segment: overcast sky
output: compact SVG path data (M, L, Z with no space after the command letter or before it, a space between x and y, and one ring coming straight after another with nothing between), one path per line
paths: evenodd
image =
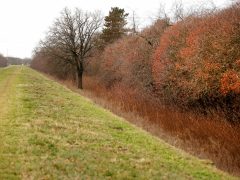
M0 53L6 56L13 56L22 58L31 57L33 48L38 44L40 39L44 37L45 33L51 25L55 18L59 16L60 11L65 7L73 8L76 7L88 11L101 10L106 16L111 7L117 6L125 9L130 15L134 10L138 17L138 22L143 26L149 24L156 15L160 5L165 3L167 11L170 11L172 3L177 0L1 0L0 5ZM205 3L209 4L209 0L182 0L183 6L191 6L192 4L196 4L201 1L201 4ZM232 0L212 0L217 7L222 7Z

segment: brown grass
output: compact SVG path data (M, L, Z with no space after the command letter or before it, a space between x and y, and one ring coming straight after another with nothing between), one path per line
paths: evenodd
M84 91L77 90L71 81L67 81L61 82L74 91L86 96L96 103L110 110L116 114L123 117L138 126L163 139L169 143L203 159L210 159L209 163L213 163L219 168L235 175L240 175L240 125L231 125L218 116L204 117L200 115L189 112L181 112L175 109L168 107L166 107L154 101L154 98L146 97L144 94L132 89L118 85L111 88L111 90L107 89L100 85L98 80L90 77L84 77Z

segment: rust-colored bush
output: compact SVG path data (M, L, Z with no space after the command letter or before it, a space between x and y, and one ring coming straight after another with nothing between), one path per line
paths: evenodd
M116 84L122 84L134 88L139 88L145 91L152 90L152 86L153 82L151 70L151 57L155 48L158 44L158 40L160 36L164 33L164 31L169 25L167 20L158 20L151 27L147 28L142 32L138 34L131 34L119 40L114 43L107 46L104 50L101 57L101 63L99 69L101 69L99 76L101 77L101 80L106 87L110 87Z
M183 107L188 107L196 103L200 107L206 109L213 106L223 107L228 106L224 95L231 90L237 95L239 94L238 90L239 82L230 85L226 83L226 75L230 72L235 72L235 77L240 72L237 63L240 55L239 46L240 48L239 33L240 11L239 3L229 8L216 13L207 15L202 17L189 17L167 29L161 38L159 47L157 49L154 56L152 66L155 83L155 87L160 95L169 103L176 104Z

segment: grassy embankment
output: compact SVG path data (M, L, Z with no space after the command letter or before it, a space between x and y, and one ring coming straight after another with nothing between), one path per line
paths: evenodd
M77 94L72 92L61 85L26 67L14 66L3 69L0 69L0 179L69 179L80 178L85 179L89 177L96 179L108 178L113 179L212 179L232 179L232 177L216 169L207 161L200 160L168 145L162 141L135 127L124 120L97 106L87 99Z

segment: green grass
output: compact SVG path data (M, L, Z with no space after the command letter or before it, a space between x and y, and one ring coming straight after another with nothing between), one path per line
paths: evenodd
M231 176L218 170L206 161L203 161L191 156L171 146L130 124L123 119L114 115L108 111L99 107L80 95L72 92L61 85L26 67L12 66L11 67L0 70L0 179L234 179Z

